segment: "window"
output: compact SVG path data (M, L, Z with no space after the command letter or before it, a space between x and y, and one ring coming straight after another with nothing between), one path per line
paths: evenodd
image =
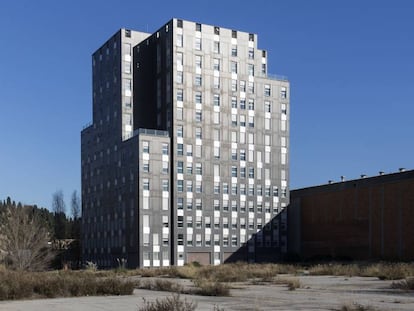
M192 210L192 199L188 199L188 197L186 202L187 210Z
M229 201L227 200L223 200L223 211L228 211L229 209Z
M195 49L197 50L201 50L202 48L201 38L196 37L195 40Z
M195 78L195 85L197 86L201 86L202 84L202 76L200 75L196 75Z
M248 53L248 58L250 59L254 59L254 48L249 48Z
M149 179L145 178L144 180L143 178L143 190L150 190L150 186Z
M266 64L261 64L261 70L262 74L266 74Z
M214 53L220 53L220 42L216 41L214 41L214 44L213 49Z
M250 94L254 94L254 82L248 82L248 93Z
M215 124L219 124L220 122L220 113L218 112L213 112L213 123Z
M184 185L183 180L178 180L177 183L177 191L179 192L183 192ZM182 210L182 207L181 208Z
M231 159L233 160L237 160L237 149L231 149Z
M213 69L217 71L220 71L220 59L214 58L213 63Z
M223 192L224 194L228 194L229 192L229 188L228 183L223 183Z
M254 76L254 65L252 64L248 64L248 75L250 76Z
M183 228L183 216L177 216L177 227L179 228Z
M220 77L213 77L213 85L214 89L219 89L220 87Z
M253 128L254 126L254 117L253 116L249 116L248 119L249 127Z
M183 47L183 35L181 34L177 34L176 43L177 47Z
M231 142L237 142L237 132L235 131L231 131ZM237 160L237 155L236 158Z
M188 156L192 156L193 154L193 150L192 146L193 148L192 144L187 144L186 149L186 155Z
M169 166L168 162L162 162L162 173L164 174L168 174L169 170Z
M200 92L196 92L195 95L195 102L201 104L202 102L202 93Z
M231 107L233 108L237 108L237 97L232 97L231 100ZM236 81L237 84L237 81L236 80L232 80L232 81Z
M215 199L213 203L214 207L215 212L216 211L219 211L220 209L220 207L219 200Z
M147 174L150 170L149 166L149 162L148 160L144 160L143 163L143 172L147 172Z
M228 221L228 217L223 217L223 228L228 228L229 226Z
M237 183L232 183L231 190L231 194L233 195L237 195Z
M262 196L263 192L262 191L262 186L263 185L259 184L257 186L256 192L258 196Z
M196 246L202 246L202 235L200 234L196 234ZM201 228L201 225L200 226Z
M183 65L183 53L179 52L177 52L176 57L177 67L180 68L181 70L179 71L183 71L182 70L180 67L184 66Z
M177 19L177 27L179 28L183 28L183 20L179 19Z
M204 220L205 220L205 228L211 228L211 217L207 216L206 216Z
M196 68L200 68L201 70L202 66L202 56L198 55L196 55L195 58L195 64Z
M246 167L241 167L240 170L240 176L241 178L245 178L246 176Z
M181 71L177 71L177 77L176 82L179 84L183 84L183 72Z
M236 92L237 90L237 80L233 79L231 81L231 90L232 92Z
M178 234L177 237L177 244L180 245L184 245L184 235L182 234Z
M232 45L231 48L231 56L236 57L237 57L237 45Z
M264 104L264 108L265 112L271 112L271 105L270 101L265 101Z
M238 241L237 236L233 235L232 236L232 241L231 243L232 247L237 247L238 243Z
M169 151L168 149L169 145L167 143L163 143L162 146L162 154L164 155L168 155Z
M196 23L196 30L197 32L201 32L201 24L200 23Z
M264 89L264 95L267 96L271 96L271 88L269 84L265 84Z
M249 178L254 178L254 167L249 167Z
M246 100L245 99L241 99L240 102L240 109L241 109L245 110L246 108Z
M202 111L200 110L196 110L195 115L195 119L197 122L201 122L202 120Z
M169 181L167 180L162 180L162 185L163 191L169 191Z
M186 187L187 191L186 189L187 192L192 192L193 190L193 182L191 180L187 180L186 183L187 186Z
M195 135L196 139L202 139L202 128L197 127L195 130Z
M177 164L177 173L182 174L183 172L184 162L182 161L178 161Z
M213 185L214 189L212 190L214 190L214 194L219 194L220 192L220 186L219 182L214 182L214 187Z
M177 144L177 154L178 156L182 156L183 154L183 144Z
M183 137L183 127L184 126L181 125L177 126L177 131L176 133L177 137Z
M240 194L242 195L246 195L246 184L240 184Z
M196 199L196 208L199 212L200 211L203 209L203 205L201 201L201 199Z
M221 158L220 157L220 148L218 147L214 147L214 157L217 159Z
M250 110L254 110L255 109L254 104L254 100L253 99L249 99L248 104L248 109Z
M232 31L232 38L237 38L237 31L233 30Z
M237 62L231 61L230 64L230 72L232 73L236 73L237 75Z
M233 177L237 177L238 173L237 175L237 166L232 166L231 169L231 176Z
M285 87L281 87L280 96L282 99L286 99L287 97L287 88Z
M246 92L246 81L242 80L240 82L240 92Z
M215 26L214 29L214 33L215 35L219 35L220 33L220 27Z
M245 127L246 125L246 117L245 115L241 115L239 116L240 126Z
M241 161L245 161L246 159L246 150L242 149L240 149L240 159Z
M214 97L213 102L214 106L220 106L220 95L218 94L214 94Z
M196 175L202 175L202 164L200 163L196 163Z
M193 173L193 166L191 162L189 162L188 164L187 162L186 172L189 176L190 175Z
M143 153L149 153L150 149L149 148L149 142L147 141L143 141L142 143L143 149Z

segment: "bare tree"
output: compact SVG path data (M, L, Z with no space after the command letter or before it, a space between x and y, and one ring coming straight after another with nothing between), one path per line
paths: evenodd
M74 219L75 220L79 218L81 214L80 198L79 197L76 190L74 190L72 194L71 201L71 212Z
M55 238L58 239L62 239L66 238L67 228L66 216L65 214L66 208L64 200L64 198L62 190L58 190L53 194L52 199L52 209L54 213L54 217L55 219L54 224Z
M65 214L66 210L66 205L65 205L63 192L62 190L58 190L53 194L52 203L52 209L55 214L59 214L61 213Z
M49 240L49 233L44 225L38 217L36 213L32 213L31 207L16 207L8 204L0 216L0 249L6 256L5 261L11 268L21 270L41 270L47 267L53 257L53 255L48 244Z

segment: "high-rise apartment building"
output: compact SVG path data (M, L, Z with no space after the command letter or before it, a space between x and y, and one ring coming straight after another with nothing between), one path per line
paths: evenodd
M194 260L204 264L217 264L230 260L258 261L262 256L277 258L286 248L286 240L278 233L287 223L282 211L289 201L288 181L289 177L288 147L289 143L289 83L285 78L270 76L267 72L267 52L257 48L257 35L250 33L176 19L172 19L155 33L149 34L123 29L118 32L93 54L93 122L82 131L82 201L83 213L82 248L84 260L97 262L100 267L110 267L125 259L129 267L181 265Z

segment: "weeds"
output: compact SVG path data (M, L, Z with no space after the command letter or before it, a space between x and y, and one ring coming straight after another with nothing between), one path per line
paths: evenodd
M159 279L155 279L157 280L146 280L139 283L138 288L143 289L153 290L160 291L166 291L170 292L183 293L184 291L183 287L181 285L171 281L167 280Z
M138 311L192 311L196 310L197 304L193 302L188 302L186 299L182 300L179 295L173 295L173 296L158 300L157 298L155 302L149 302L144 299L144 306L138 309Z
M275 283L273 284L282 284L287 286L290 291L292 291L296 289L301 287L301 284L299 279L295 278L277 278L271 282Z

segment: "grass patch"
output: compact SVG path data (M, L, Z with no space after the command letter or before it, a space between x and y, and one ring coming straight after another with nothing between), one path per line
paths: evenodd
M111 295L131 295L134 289L135 283L115 277L109 278L99 278L90 273L60 272L52 272L34 273L11 271L0 271L0 300L9 300L40 297L45 298L63 297Z
M193 302L190 302L185 299L181 299L179 295L172 295L174 296L164 298L162 299L158 299L154 302L149 302L144 299L144 306L139 308L138 311L192 311L196 310L197 304Z

